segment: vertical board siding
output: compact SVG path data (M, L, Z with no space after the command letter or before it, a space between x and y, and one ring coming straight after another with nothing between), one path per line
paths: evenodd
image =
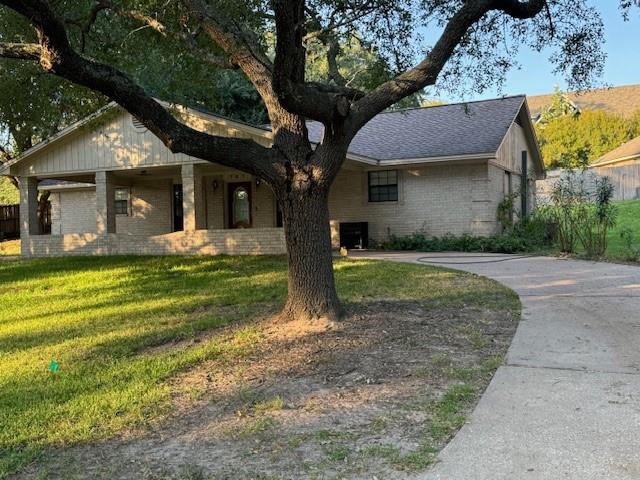
M497 153L496 158L497 163L506 170L515 173L522 173L520 161L522 151L527 151L528 158L532 158L533 156L529 148L523 128L514 122L507 133L504 140Z
M131 115L126 112L122 112L102 125L98 123L92 127L85 125L50 147L36 153L18 167L18 175L39 175L93 171L101 169L116 170L152 166L173 165L185 163L202 163L202 161L183 154L173 155L160 140L149 131L140 132L134 127ZM252 138L262 145L269 146L270 139L237 128L223 120L204 118L197 115L183 112L179 115L183 121L197 130L219 135L243 138Z

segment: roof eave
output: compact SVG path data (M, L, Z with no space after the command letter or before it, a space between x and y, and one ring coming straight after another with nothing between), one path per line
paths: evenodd
M527 124L527 128L522 127L525 131L525 135L530 138L533 148L538 167L539 173L542 179L546 178L546 170L537 138L534 125L529 108L526 95L522 95L522 102L518 110L511 123L510 128L516 121L519 116L524 118L524 120ZM495 154L500 151L507 138L507 134L506 133L496 151ZM521 115L523 110L525 115Z
M609 165L612 164L627 161L633 160L640 159L640 153L636 153L638 154L628 155L630 156L621 157L609 160L602 160L590 165L589 168Z
M77 130L77 129L103 115L108 111L118 106L114 101L109 103L92 114L76 122L61 130L54 135L38 143L4 165L5 168L9 173L11 166L21 161L46 148L50 145L58 141Z
M406 158L390 159L374 159L370 157L362 156L350 153L347 154L347 159L363 163L367 165L380 167L393 166L398 166L422 164L440 163L454 161L483 161L495 158L495 152L486 152L484 153L479 153L443 156L429 157Z

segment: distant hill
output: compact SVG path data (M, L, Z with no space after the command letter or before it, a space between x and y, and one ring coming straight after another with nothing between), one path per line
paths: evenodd
M640 110L640 85L629 85L603 89L599 89L582 93L568 93L569 98L581 109L604 110L612 113L616 113L626 116L630 116ZM547 95L528 96L528 102L532 117L537 117L543 107L551 103L553 94L545 94Z

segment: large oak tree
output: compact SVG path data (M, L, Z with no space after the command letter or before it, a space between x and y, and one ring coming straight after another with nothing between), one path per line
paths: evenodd
M540 51L549 46L555 47L551 60L577 86L587 85L602 69L604 57L600 49L602 26L598 12L583 0L216 0L135 1L97 0L76 1L0 0L0 4L21 16L29 26L19 35L0 34L0 56L34 62L44 71L99 92L116 101L138 119L171 150L244 171L265 180L273 190L283 214L289 269L288 297L283 313L284 318L314 319L321 317L339 318L342 310L334 286L327 200L331 184L343 164L349 144L361 128L378 113L438 82L443 86L472 85L478 90L500 81L508 69L514 66L515 51L524 44ZM117 51L110 56L88 55L84 49L87 40L101 44L105 23L121 17L168 40L201 60L203 66L241 70L265 104L274 135L271 149L250 140L212 136L182 124L117 63ZM339 63L341 46L355 37L375 46L396 75L378 84L357 88L342 75ZM328 67L326 81L310 81L307 77L307 47L313 41L323 45ZM324 124L324 136L316 146L310 142L305 122L311 119ZM620 6L628 9L635 1L625 0Z

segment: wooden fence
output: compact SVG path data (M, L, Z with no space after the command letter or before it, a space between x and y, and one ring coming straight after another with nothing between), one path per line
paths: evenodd
M20 233L19 210L19 205L5 205L0 207L0 240L5 239L11 239L18 238Z
M0 205L0 240L13 239L19 238L20 234L20 222L19 205ZM45 211L39 214L39 230L40 234L51 234L51 205L48 201Z

